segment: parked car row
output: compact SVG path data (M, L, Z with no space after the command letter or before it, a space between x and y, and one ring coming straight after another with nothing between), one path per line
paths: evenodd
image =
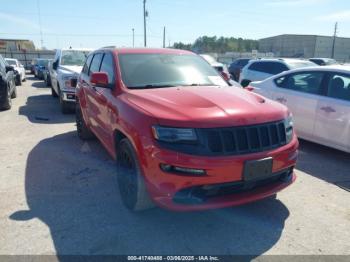
M336 60L328 58L311 58L307 60L313 63L305 63L306 60L294 59L271 59L268 61L262 61L259 58L258 61L254 61L255 65L250 67L246 69L248 76L243 75L240 81L240 76L244 67L246 67L249 63L256 59L248 58L238 58L229 65L228 70L230 75L233 80L238 81L244 86L248 85L250 81L257 81L250 79L249 70L258 72L258 74L263 73L267 73L269 76L280 73L284 71L305 66L311 66L318 65L322 66L331 65L337 65L338 63ZM266 75L260 77L262 81Z
M26 80L26 75L24 66L16 59L10 58L5 58L5 62L6 61L8 65L12 66L14 69L15 75L16 85L21 85L22 82Z
M48 65L51 60L52 59L36 58L38 59L33 59L31 65L31 70L30 68L31 74L33 74L36 78L40 79L44 79L46 74L48 70Z
M21 82L25 80L25 72L22 71L23 66L15 59L4 59L0 54L0 110L7 110L11 108L12 104L12 99L17 97L17 92L16 85L21 85Z

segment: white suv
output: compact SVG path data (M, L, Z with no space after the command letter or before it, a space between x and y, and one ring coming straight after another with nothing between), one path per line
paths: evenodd
M56 51L55 57L52 63L52 68L50 68L51 86L52 96L57 97L58 95L60 99L61 111L65 114L70 112L75 109L75 92L76 82L84 64L87 56L93 49L71 49L60 49Z
M275 59L265 59L251 60L242 70L239 81L243 87L248 86L250 82L263 80L274 75L293 69L307 67L316 66L316 64L312 62L306 60L296 59L288 59L277 58Z

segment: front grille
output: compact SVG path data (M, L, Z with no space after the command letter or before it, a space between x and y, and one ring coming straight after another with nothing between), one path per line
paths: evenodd
M286 133L284 121L243 127L208 129L202 129L206 142L210 151L215 154L221 154L226 155L250 153L258 152L272 149L286 144Z
M284 121L279 121L261 124L245 126L218 128L199 128L195 129L198 138L198 142L192 143L170 143L158 141L159 145L164 148L174 151L191 155L204 156L225 156L238 155L261 152L271 150L282 146L286 144L286 133Z

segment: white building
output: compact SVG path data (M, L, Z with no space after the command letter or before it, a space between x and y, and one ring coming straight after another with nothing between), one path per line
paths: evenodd
M278 57L300 57L309 58L313 57L332 58L333 37L329 36L309 35L301 35L285 34L266 38L259 40L259 52L270 52L274 53ZM334 58L340 62L350 61L350 38L336 37L335 42L334 54Z

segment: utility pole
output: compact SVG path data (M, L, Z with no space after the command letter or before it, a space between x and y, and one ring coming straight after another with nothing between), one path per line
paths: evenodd
M166 28L164 25L163 34L163 48L165 48L165 47L166 43L165 45L166 37Z
M334 60L335 52L335 45L337 33L338 27L338 22L335 23L334 32L333 38L332 51L332 55L331 59L332 57Z
M41 13L39 0L37 0L37 4L38 14L39 21L40 35L41 48L42 50L44 45L43 38L42 28L41 19Z
M132 46L135 47L135 35L134 32L135 34L135 30L133 27L132 29Z
M146 27L146 18L148 14L147 15L146 6L146 0L143 0L143 8L144 24L144 47L147 47L147 42Z

